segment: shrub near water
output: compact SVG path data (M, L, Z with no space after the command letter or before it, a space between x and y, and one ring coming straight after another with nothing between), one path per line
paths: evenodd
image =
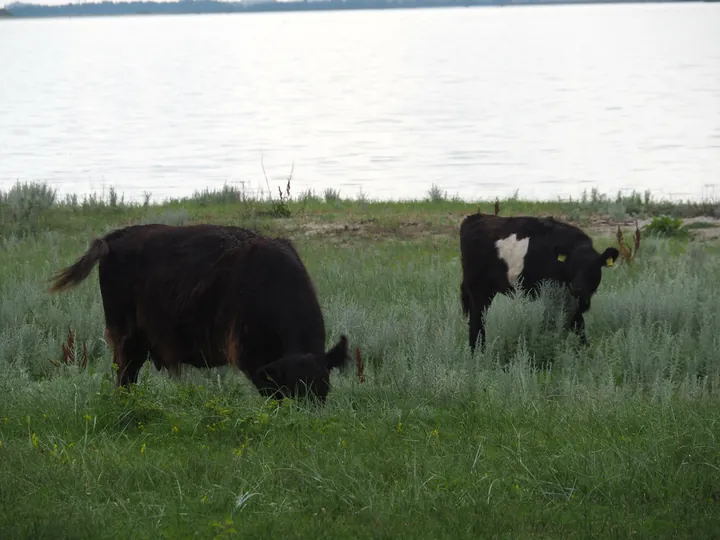
M54 205L56 200L56 192L45 184L32 182L28 183L17 182L6 194L0 190L0 230L6 226L15 232L22 233L34 231L37 226L40 215Z
M565 537L714 537L720 512L720 409L716 393L719 381L720 271L716 251L659 238L647 239L635 263L607 269L586 321L590 347L584 348L564 329L557 291L550 287L539 301L498 296L488 314L488 351L471 359L459 301L460 268L455 238L405 243L390 240L346 246L310 239L296 242L318 288L327 320L329 344L345 331L366 360L367 383L359 385L351 369L334 379L328 405L322 410L299 404L265 404L243 376L226 370L190 370L179 384L147 367L133 392L114 389L96 273L73 292L52 296L46 292L48 277L87 248L86 236L70 237L59 231L3 241L0 276L0 529L7 538L214 537L392 538ZM56 365L70 325L79 346L88 345L89 367ZM146 219L153 221L164 214L151 208Z

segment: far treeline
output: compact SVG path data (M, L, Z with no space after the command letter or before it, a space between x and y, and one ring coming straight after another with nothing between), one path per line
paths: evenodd
M44 5L24 3L14 3L0 10L0 16L29 17L86 16L134 15L143 14L188 14L211 13L309 11L336 10L384 9L399 9L484 6L567 4L622 3L635 3L639 0L330 0L277 2L273 0L258 3L228 2L213 0L184 0L177 2L110 2L80 3L60 5ZM692 1L690 0L658 0L666 2Z

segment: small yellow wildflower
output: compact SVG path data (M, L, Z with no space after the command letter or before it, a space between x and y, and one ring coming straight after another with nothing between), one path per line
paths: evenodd
M36 433L33 432L31 438L31 440L33 447L37 449L39 446L38 439Z
M146 447L146 443L143 443L140 450L141 455L144 455Z
M243 443L240 448L238 448L234 449L234 454L239 457L243 455L245 449L247 448L248 444L248 440L246 437Z
M175 435L179 433L179 428L177 426L173 426L171 432L172 430L172 434Z

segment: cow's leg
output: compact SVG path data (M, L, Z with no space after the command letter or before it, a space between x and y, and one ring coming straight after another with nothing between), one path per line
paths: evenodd
M148 345L144 337L136 333L126 337L122 344L118 367L117 382L118 386L124 386L128 387L131 384L137 384L139 373L142 366L145 362L147 358L149 350Z
M487 310L491 304L496 293L490 292L484 287L465 287L464 291L467 296L463 299L469 302L469 343L472 355L475 353L478 338L478 334L481 342L481 350L484 348L486 340L485 327L485 317Z
M123 346L125 339L123 331L115 327L107 326L105 332L105 338L112 351L113 357L113 364L117 369L117 377L116 384L120 386L120 372L125 365L125 361L123 351Z
M570 322L570 327L575 334L576 332L582 345L588 345L585 329L584 313L590 308L590 301L582 298L578 300L578 304L575 313Z
M572 331L578 335L580 341L582 345L587 345L587 340L585 330L584 316L580 313L576 313L571 322L571 327Z
M164 364L163 358L157 349L151 346L149 349L149 355L152 362L156 370L159 371L161 370Z

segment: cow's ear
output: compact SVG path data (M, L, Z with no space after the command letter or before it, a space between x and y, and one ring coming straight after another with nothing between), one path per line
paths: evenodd
M599 256L600 266L611 267L617 259L619 255L618 249L611 247L609 247Z
M328 371L332 370L334 368L343 368L349 358L348 351L348 341L346 335L341 335L340 339L334 347L325 354L325 364Z

